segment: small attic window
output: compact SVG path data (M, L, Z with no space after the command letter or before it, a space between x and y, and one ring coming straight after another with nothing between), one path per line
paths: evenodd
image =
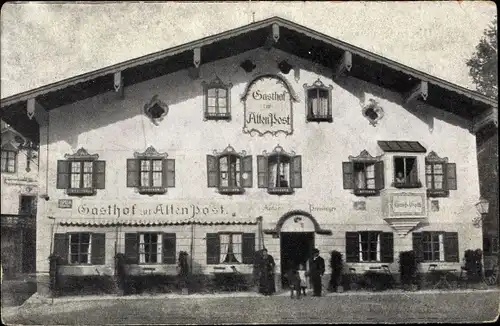
M144 112L147 117L154 123L152 124L158 125L168 113L169 109L167 105L158 98L158 95L155 95L144 107Z
M370 99L366 105L362 108L362 113L365 118L367 118L372 126L376 126L377 123L383 118L384 114L384 112L382 108L378 103L378 102L372 99Z
M307 121L311 121L322 122L320 121L333 122L331 104L331 92L332 86L327 87L319 79L311 85L304 84L305 93L306 101L306 111Z
M204 120L230 120L231 116L230 105L231 105L230 98L230 90L232 86L231 84L224 84L220 78L216 76L214 80L208 83L202 82L204 89Z

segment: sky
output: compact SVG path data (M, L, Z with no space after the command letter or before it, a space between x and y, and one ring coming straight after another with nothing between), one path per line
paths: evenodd
M251 23L253 18L258 21L274 16L279 16L343 41L467 88L475 89L465 63L472 55L478 42L496 14L496 4L488 1L342 2L273 2L241 1L237 2L105 2L60 2L53 4L38 2L7 3L1 7L1 71L1 99L6 97L151 53L169 48Z

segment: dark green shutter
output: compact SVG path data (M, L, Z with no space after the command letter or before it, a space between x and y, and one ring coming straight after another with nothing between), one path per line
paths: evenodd
M58 233L54 234L54 241L53 254L60 257L60 260L61 264L67 264L68 262L69 244L69 235L66 233Z
M444 257L446 262L459 262L459 256L458 237L458 233L456 232L446 232L444 235L444 251L445 257Z
M217 233L207 233L206 236L206 246L207 264L218 264L219 262L219 238Z
M218 158L215 156L211 155L207 155L207 183L208 187L218 187L219 183L219 176L218 178L219 173L219 169Z
M57 189L68 189L70 185L70 162L68 161L62 160L58 160L57 163L57 180L56 185Z
M106 248L105 241L105 233L92 233L91 236L92 236L91 251L91 264L96 265L104 265L105 263L105 252Z
M255 234L253 233L243 233L242 238L242 249L243 263L246 264L253 264L253 260L255 255Z
M165 233L164 232L162 241L163 249L163 263L168 264L175 264L176 262L176 234L174 233Z
M351 162L344 162L342 163L343 169L343 188L346 189L354 189L353 169L353 163Z
M391 232L385 232L381 233L381 256L382 262L388 263L392 263L394 260L394 244L393 233Z
M375 168L374 166L375 172L375 188L378 190L380 190L384 188L385 187L384 178L384 163L383 161L379 161L375 163Z
M164 159L162 162L162 173L163 181L162 179L163 187L167 188L168 187L175 187L175 160L173 159Z
M139 165L140 163L138 159L127 159L127 187L138 187L140 186L139 177Z
M346 232L346 262L359 262L359 234L356 232Z
M139 260L138 245L138 234L136 233L126 233L125 236L125 252L126 262L129 264L138 264Z
M290 171L291 175L290 176L291 183L290 183L292 188L301 188L302 186L302 171L301 156L296 156L292 158L291 163L291 167Z
M253 185L253 173L252 164L253 164L252 160L252 156L248 155L250 156L246 156L241 159L241 169L240 167L241 175L241 185L245 188L251 188ZM246 174L246 180L244 177L243 179L243 174Z
M456 169L456 164L454 163L447 163L446 166L446 181L447 189L450 190L457 190Z
M105 171L106 163L107 162L100 160L93 162L93 172L94 188L99 189L105 189Z
M419 232L414 232L413 234L412 232L413 250L417 261L422 262L424 257L423 256L423 233Z
M258 187L261 188L268 188L268 161L267 157L262 155L258 155L257 158L258 178Z

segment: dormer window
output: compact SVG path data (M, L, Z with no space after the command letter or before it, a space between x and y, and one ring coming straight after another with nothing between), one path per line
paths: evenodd
M243 193L244 188L252 188L252 156L247 156L245 151L238 153L229 145L223 152L219 153L215 150L213 155L207 155L207 179L208 187L218 188L219 193L224 194L238 194Z
M320 121L332 122L333 121L331 109L331 94L332 86L325 86L319 79L310 86L304 84L306 104L306 111L307 121L311 121L322 122Z
M58 160L57 167L57 189L66 189L66 193L69 195L84 196L95 195L97 189L105 189L105 161L98 160L98 154L90 155L83 147L74 154L66 154L65 156L66 160Z
M380 157L373 157L365 149L357 157L349 156L349 162L343 162L343 181L344 189L353 189L356 196L367 196L378 195L380 190L384 188L384 164Z
M15 173L16 171L17 152L13 150L4 148L2 148L1 151L1 172L4 173Z
M293 193L293 188L302 188L301 156L298 156L293 153L287 153L278 145L269 155L265 151L264 154L257 157L258 161L258 178L259 188L267 188L270 194L289 194Z
M426 158L426 179L427 193L429 197L447 197L449 194L449 190L457 190L456 173L456 163L448 163L448 158L441 158L432 150Z
M214 81L208 83L202 82L204 89L205 102L204 112L204 116L205 120L230 120L231 116L230 111L230 88L233 86L230 84L225 84L221 81L219 77L216 77Z

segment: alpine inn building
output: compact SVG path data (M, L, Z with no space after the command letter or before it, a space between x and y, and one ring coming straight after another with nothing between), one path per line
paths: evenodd
M124 253L128 275L158 274L175 276L179 251L188 252L192 273L208 276L235 268L241 273L251 275L254 251L266 247L276 262L276 286L283 286L282 274L293 263L304 262L315 246L328 264L324 282L329 278L329 256L332 249L342 252L348 267L361 273L373 266L387 265L397 274L399 252L414 249L423 260L424 271L430 263L460 271L464 250L482 248L482 230L474 222L478 215L475 205L480 197L475 133L486 125L497 124L497 103L489 98L278 17L258 22L3 99L2 116L8 123L40 143L39 194L37 224L37 269L39 292L45 292L49 276L49 256L53 253L63 258L59 274L71 276L113 275L116 253Z

